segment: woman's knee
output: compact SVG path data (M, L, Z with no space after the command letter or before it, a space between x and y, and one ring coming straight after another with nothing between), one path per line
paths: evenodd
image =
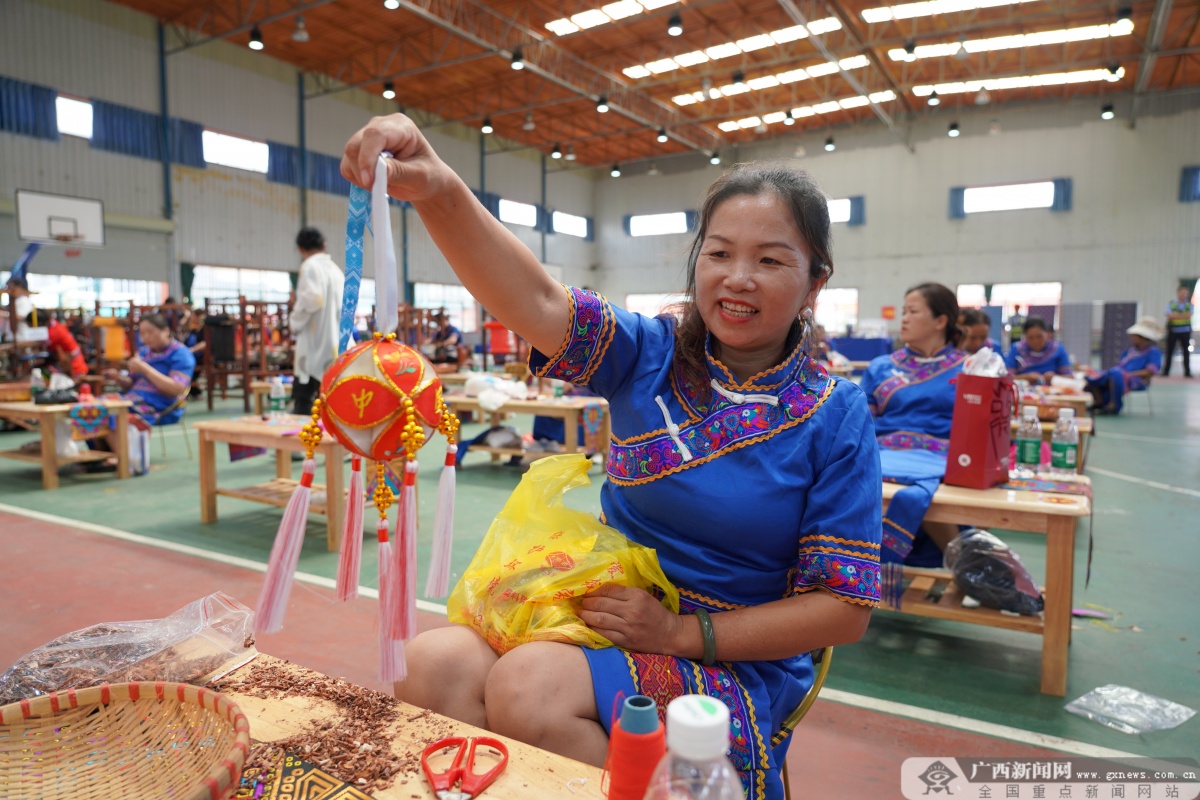
M597 717L590 670L580 648L572 645L544 642L532 642L513 649L499 659L488 673L485 688L485 702L490 729L529 742L536 743L551 732L556 720L593 719Z
M475 695L482 701L484 685L490 670L497 660L497 656L482 638L468 628L457 626L433 629L420 634L406 645L405 652L409 678L394 685L396 698L424 707L434 707L443 694L451 692L468 696Z

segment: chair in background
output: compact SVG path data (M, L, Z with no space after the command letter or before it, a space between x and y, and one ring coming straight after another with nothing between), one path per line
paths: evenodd
M151 420L146 420L151 426L158 429L162 455L165 459L167 453L166 449L165 428L176 424L183 426L186 418L188 394L184 392L169 406L160 412ZM189 460L194 460L189 436L186 427L183 427L183 436L187 450ZM160 422L163 417L173 413L178 410L183 410L178 420L165 424Z
M1146 389L1127 391L1123 399L1128 411L1132 411L1132 402L1134 397L1141 396L1145 398L1148 408L1148 414L1153 417L1153 405L1151 391L1151 383L1147 383Z
M813 705L826 679L832 660L832 646L816 650L811 653L813 663L816 670L813 683L806 695L800 703L785 720L779 731L772 737L771 746L776 747L788 738ZM781 766L785 799L791 800L789 777L786 758Z

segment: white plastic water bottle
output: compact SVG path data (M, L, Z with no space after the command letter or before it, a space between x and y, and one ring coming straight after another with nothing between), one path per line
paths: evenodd
M1040 466L1042 435L1036 406L1023 406L1021 419L1016 436L1017 455L1016 459L1018 476L1027 478L1035 476Z
M1051 472L1056 475L1077 475L1078 461L1079 434L1074 419L1075 412L1073 408L1067 407L1059 409L1058 417L1051 439Z
M685 695L671 701L667 707L667 753L656 768L645 795L646 800L745 800L745 794L738 773L726 755L730 736L730 717L728 709L720 700L702 695Z
M282 376L274 376L271 381L269 393L269 403L270 417L275 418L282 416L285 412L286 396Z

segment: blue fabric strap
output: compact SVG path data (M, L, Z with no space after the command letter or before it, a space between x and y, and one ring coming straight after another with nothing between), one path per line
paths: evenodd
M363 256L365 229L368 225L371 207L371 192L352 185L349 195L348 215L346 230L345 275L342 312L340 323L339 340L339 353L345 351L349 346L354 328L354 319L358 304L363 268Z

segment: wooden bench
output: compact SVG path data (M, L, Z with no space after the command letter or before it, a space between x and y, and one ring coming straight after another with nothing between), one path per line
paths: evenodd
M1065 697L1073 594L1075 533L1078 520L1091 512L1091 499L1084 495L1012 490L996 487L980 490L942 485L935 494L925 520L1045 534L1047 540L1046 571L1043 592L1046 606L1040 616L1017 616L986 608L971 608L962 606L962 597L947 571L904 568L906 587L900 599L899 613L944 619L1042 635L1041 693ZM885 506L902 486L884 482L883 495ZM1090 485L1087 478L1079 477L1077 481ZM896 610L882 604L881 610Z

